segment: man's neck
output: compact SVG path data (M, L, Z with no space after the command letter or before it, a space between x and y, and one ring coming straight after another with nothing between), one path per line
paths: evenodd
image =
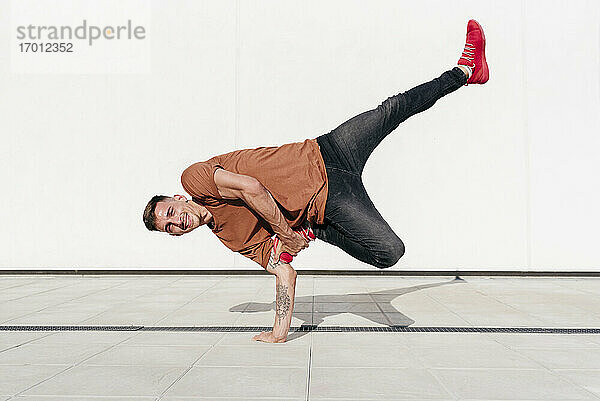
M214 228L214 220L212 214L205 207L193 200L189 200L188 202L193 208L195 212L199 218L202 225L206 224L207 225L212 228Z

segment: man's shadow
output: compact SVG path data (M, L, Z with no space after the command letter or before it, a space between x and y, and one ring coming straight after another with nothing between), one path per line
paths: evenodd
M391 326L409 326L416 322L393 307L391 302L398 297L412 292L440 286L466 282L458 277L452 280L436 283L425 284L408 287L365 293L354 293L342 295L320 295L296 297L295 299L293 316L302 321L301 326L311 325L316 326L324 322L324 318L342 313L350 313L367 319L375 323ZM275 311L275 301L270 303L248 302L236 305L230 308L230 312L250 313ZM302 336L311 330L291 331L288 337L288 341Z

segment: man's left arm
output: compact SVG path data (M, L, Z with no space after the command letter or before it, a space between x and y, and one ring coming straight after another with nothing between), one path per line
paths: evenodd
M290 326L293 313L296 281L297 273L288 263L280 263L276 268L269 271L276 275L276 283L275 320L273 330L269 332L263 332L253 337L254 340L272 343L282 343L286 341Z
M275 304L276 314L273 330L269 332L263 332L252 339L267 342L276 342L281 343L286 341L293 313L296 280L297 274L290 264L280 262L278 258L280 253L284 250L294 256L301 250L308 246L308 242L299 234L293 231L283 216L270 192L255 178L230 172L219 168L214 173L214 180L220 195L225 198L234 199L241 199L269 223L280 240L278 249L274 249L275 261L269 263L267 271L276 276L276 299Z

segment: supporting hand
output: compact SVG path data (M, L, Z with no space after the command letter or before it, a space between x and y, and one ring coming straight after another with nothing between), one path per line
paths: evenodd
M287 338L286 337L282 338L277 338L274 336L272 331L268 331L270 332L262 332L259 334L253 337L253 340L258 341L260 341L270 343L283 343L285 342Z

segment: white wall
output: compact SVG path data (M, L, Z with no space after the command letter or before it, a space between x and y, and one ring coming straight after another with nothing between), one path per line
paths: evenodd
M437 270L504 269L600 271L600 254L596 252L600 219L599 157L600 65L599 2L595 1L365 1L215 1L139 2L136 17L147 25L150 64L128 73L90 71L63 73L24 73L9 55L22 6L0 0L0 130L4 144L0 148L1 205L0 268L238 268L261 269L229 251L205 228L178 239L146 231L140 216L147 199L157 193L181 193L179 173L190 164L233 149L298 141L325 133L350 117L375 106L388 97L434 77L454 65L462 50L467 19L476 17L486 30L491 79L485 86L467 86L439 101L432 109L403 123L373 155L365 170L365 183L377 207L408 246L406 255L393 269ZM324 243L315 243L297 259L296 268L343 269L372 269ZM85 16L93 20L94 1L52 3L53 8L72 16L74 25ZM103 1L103 13L119 12L121 2ZM34 67L43 70L50 59L38 58ZM27 0L42 7L48 2Z

